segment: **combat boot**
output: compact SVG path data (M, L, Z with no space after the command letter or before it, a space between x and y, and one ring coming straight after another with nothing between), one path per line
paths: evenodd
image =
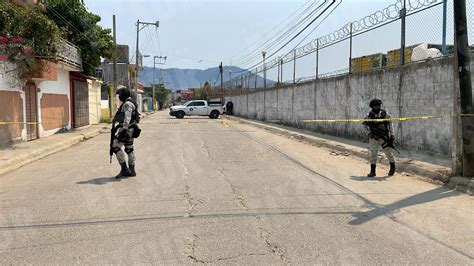
M375 177L376 175L376 166L375 164L371 164L371 170L369 174L368 173L367 177Z
M114 178L119 179L124 177L128 177L131 176L130 170L128 168L126 163L125 162L120 164L121 168L121 169L120 173Z
M390 165L390 169L388 174L389 176L393 176L394 175L396 170L394 161L393 164L391 161Z
M130 174L131 177L135 177L136 176L135 165L130 164L129 166Z

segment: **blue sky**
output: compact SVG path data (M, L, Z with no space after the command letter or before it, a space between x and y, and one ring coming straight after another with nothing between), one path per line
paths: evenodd
M112 28L112 14L117 15L117 36L119 44L128 44L134 51L135 43L135 23L137 19L148 22L160 21L160 26L157 31L159 41L158 45L155 28L151 27L142 30L140 36L142 54L169 56L165 67L190 68L204 69L217 66L221 60L226 65L237 61L246 53L238 53L267 33L272 32L279 23L306 2L301 0L285 1L256 0L252 1L223 0L219 1L161 0L126 1L122 0L84 0L88 9L102 17L101 26ZM396 2L396 0L367 1L363 0L342 0L341 4L327 20L304 42L333 31L350 21L356 20ZM354 39L354 56L386 51L397 48L399 44L399 22L395 24ZM441 40L439 25L441 20L440 9L436 9L424 16L413 17L408 23L410 35L409 42L418 42L430 39ZM348 61L348 41L321 53L320 62L322 66L321 73L339 68ZM297 62L298 76L310 75L314 70L314 59L312 55ZM433 25L421 25L427 17L437 23L435 29L431 29ZM145 57L145 65L152 66L152 59ZM292 71L284 71L285 78ZM292 48L297 42L287 48Z

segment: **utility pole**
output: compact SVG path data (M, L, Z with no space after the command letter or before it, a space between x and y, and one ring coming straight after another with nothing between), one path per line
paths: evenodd
M152 96L153 110L155 110L156 99L155 98L155 74L156 64L164 64L166 61L167 57L165 56L154 56L153 59L153 79ZM156 59L160 59L158 60L164 59L164 62L160 62L156 63ZM160 74L161 76L161 72L160 70Z
M115 110L115 95L117 91L117 53L116 32L116 18L114 14L113 16L113 38L115 49L114 48L113 63L113 89L111 95L110 93L109 102L109 112L111 119L113 115Z
M135 80L134 84L135 86L134 91L135 89L135 98L138 102L138 74L140 66L139 65L139 32L144 28L149 25L153 25L157 27L158 29L159 25L159 21L154 22L156 23L140 22L140 20L137 20L136 27L136 51L135 66L136 64L135 75ZM140 25L143 25L142 29L141 27L140 29Z
M474 177L474 110L472 98L472 88L470 68L470 52L468 42L467 22L466 11L466 0L455 0L454 3L454 18L455 30L456 64L455 64L459 79L461 110L462 163L463 167L463 177Z
M220 76L220 81L221 85L220 83L221 91L223 96L223 100L225 100L225 91L223 85L223 65L221 61L219 66Z

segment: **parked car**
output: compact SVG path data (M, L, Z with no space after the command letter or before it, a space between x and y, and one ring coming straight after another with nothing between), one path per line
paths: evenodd
M213 104L209 105L207 101L203 100L196 100L190 101L184 104L170 107L170 115L180 119L184 118L186 116L207 116L213 119L217 119L224 111L224 107L220 104Z

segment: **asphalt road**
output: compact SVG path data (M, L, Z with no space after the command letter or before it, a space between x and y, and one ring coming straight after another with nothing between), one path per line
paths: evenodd
M142 121L143 134L136 142L138 176L118 181L112 177L119 171L118 163L109 164L108 151L109 137L105 134L33 163L0 177L0 264L100 264L161 263L165 264L214 263L255 264L308 264L312 263L335 264L474 264L474 202L472 197L418 180L413 176L398 174L393 177L366 178L368 162L320 147L312 146L246 125L222 119L190 118L178 120L167 117L166 111L150 116ZM379 174L389 170L381 166Z

